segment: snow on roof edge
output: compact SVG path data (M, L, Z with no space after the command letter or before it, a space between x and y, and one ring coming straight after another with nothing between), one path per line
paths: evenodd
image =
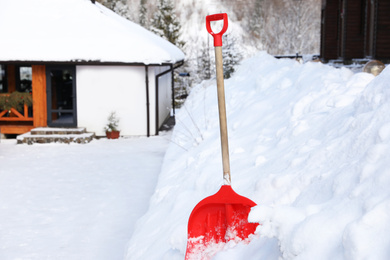
M0 60L0 64L30 64L34 65L53 64L60 64L83 65L118 65L141 66L159 66L174 65L185 61L185 59L180 59L182 60L168 61L160 62L156 63L138 62L113 61L88 60L32 60Z
M146 65L167 63L174 64L185 59L184 53L176 46L135 23L124 18L98 3L92 4L90 0L37 0L33 1L27 0L8 0L0 2L0 23L9 25L0 30L5 36L0 43L0 50L7 50L0 53L0 60L18 62L44 62L49 63L54 62L75 63L92 61L96 63L137 63Z

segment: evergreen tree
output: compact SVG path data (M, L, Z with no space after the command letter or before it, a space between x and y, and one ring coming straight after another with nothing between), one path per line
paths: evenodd
M147 24L147 17L146 0L140 0L139 15L139 24L144 27L145 27L149 26Z
M111 0L95 0L98 2L108 8L112 10L114 9L115 2Z
M211 65L210 49L208 44L205 43L204 42L201 50L201 54L199 58L198 56L198 73L197 73L201 79L201 80L210 79L211 77Z
M95 0L100 3L106 7L110 9L116 13L128 19L130 18L130 11L128 6L126 0Z
M236 39L232 38L228 40L228 35L223 35L224 48L223 49L223 58L224 78L226 79L230 78L233 73L235 70L235 68L238 64L242 58L242 56L238 51L236 47Z
M175 14L173 4L170 0L159 0L158 6L158 10L155 14L151 24L152 24L151 29L153 32L159 35L174 44L180 48L184 46L184 42L179 40L180 36L180 31L181 27L178 19Z

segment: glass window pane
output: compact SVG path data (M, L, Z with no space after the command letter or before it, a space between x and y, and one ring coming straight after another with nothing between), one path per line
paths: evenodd
M32 90L32 67L30 66L25 66L23 67L19 67L19 78L20 82L18 87L17 90L21 92L31 92Z
M52 109L73 109L73 80L72 73L67 70L52 70L50 75L51 77L51 82L52 104Z
M52 112L51 115L52 119L52 123L61 124L72 124L73 122L73 113L69 112Z
M6 93L8 92L7 83L6 74L5 65L1 65L0 63L0 93Z

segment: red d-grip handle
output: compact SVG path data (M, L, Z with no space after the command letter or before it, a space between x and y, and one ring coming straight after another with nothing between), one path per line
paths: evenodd
M228 18L226 13L222 13L218 14L215 14L206 16L206 27L208 32L213 36L214 40L214 46L222 46L222 36L226 31L228 27ZM210 23L212 21L220 21L218 20L223 20L223 26L222 30L218 33L214 33L211 28Z

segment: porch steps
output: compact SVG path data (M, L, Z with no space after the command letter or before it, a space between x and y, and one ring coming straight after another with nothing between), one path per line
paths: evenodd
M34 128L30 132L17 136L17 144L31 144L38 143L42 144L49 143L67 143L65 144L74 143L78 143L82 144L91 142L95 136L95 133L91 133L87 132L85 128Z

